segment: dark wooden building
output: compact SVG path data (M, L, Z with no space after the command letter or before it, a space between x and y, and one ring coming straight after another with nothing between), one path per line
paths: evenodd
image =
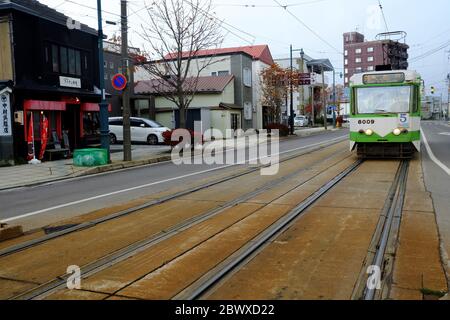
M27 139L29 135L29 122L33 120L35 148L38 154L40 148L42 119L46 118L49 122L50 140L48 149L60 142L64 148L74 149L97 143L99 131L98 106L100 99L97 31L74 21L68 17L34 0L0 0L0 91L8 92L10 105L8 118L11 119L11 132L0 137L0 164L25 161L28 152Z

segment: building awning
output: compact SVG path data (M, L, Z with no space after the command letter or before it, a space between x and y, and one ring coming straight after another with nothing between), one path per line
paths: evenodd
M99 112L100 110L99 104L97 103L82 103L81 106L81 111L84 112ZM108 111L111 112L112 112L112 106L110 103L108 106Z
M334 66L332 64L329 59L315 59L317 60L312 60L307 62L308 69L309 68L310 68L312 72L319 73L319 75L322 71L323 70L325 72L329 72L334 70Z
M219 107L223 109L228 109L243 110L243 108L244 107L240 106L234 104L224 103L220 103Z
M25 100L24 103L24 109L25 111L29 110L44 111L66 111L66 102L52 101L30 100Z

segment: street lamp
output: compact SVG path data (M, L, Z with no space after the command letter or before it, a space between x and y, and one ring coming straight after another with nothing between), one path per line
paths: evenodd
M99 103L100 115L100 123L101 145L102 148L107 150L108 160L110 162L110 144L109 125L109 121L108 104L106 101L105 85L104 76L104 60L103 43L103 39L102 12L101 0L97 0L98 22L98 38L99 60L99 83L101 94L101 102Z

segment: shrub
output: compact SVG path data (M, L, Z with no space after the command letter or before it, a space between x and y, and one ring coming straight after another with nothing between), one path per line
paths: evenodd
M183 141L182 137L177 141L172 141L172 136L173 134L176 129L175 130L167 131L162 134L162 135L164 139L164 143L169 146L174 147ZM191 145L193 146L195 141L199 139L203 145L204 141L204 138L202 134L198 132L194 132L193 130L187 129L189 132L192 140L191 141Z
M279 130L279 133L281 137L284 137L289 136L290 131L288 126L287 126L283 124L268 124L266 130L267 128L268 133L271 133L272 130Z

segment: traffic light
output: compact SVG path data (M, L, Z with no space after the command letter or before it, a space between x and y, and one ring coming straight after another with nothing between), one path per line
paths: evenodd
M432 86L431 89L431 94L433 94L434 96L435 92L435 87Z

